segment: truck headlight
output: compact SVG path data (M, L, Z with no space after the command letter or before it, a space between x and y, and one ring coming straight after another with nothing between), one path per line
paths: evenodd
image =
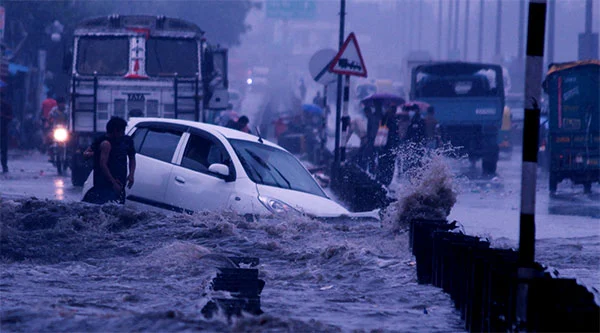
M53 137L55 141L60 142L62 143L67 141L69 136L68 131L64 128L60 127L53 130Z
M284 202L277 199L270 198L262 196L258 196L259 201L273 214L286 214L291 212L294 213L299 213L299 211Z

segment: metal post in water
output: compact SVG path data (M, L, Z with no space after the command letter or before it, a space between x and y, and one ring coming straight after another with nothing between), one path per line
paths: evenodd
M483 47L483 35L484 27L483 23L484 17L484 0L480 0L479 17L479 32L478 53L478 61L480 62L482 61Z
M525 100L524 107L525 111L523 141L520 225L519 248L519 265L518 278L522 281L534 277L533 267L535 258L535 210L538 143L540 111L539 101L541 96L541 87L543 68L546 14L546 0L529 0L529 6L526 57ZM526 280L517 286L517 322L527 323L527 302L528 286Z
M334 164L332 170L333 181L337 183L337 178L340 162L340 135L341 125L342 81L342 75L338 75L337 80L336 112L336 123L334 155ZM344 40L344 30L345 12L345 8L346 0L340 0L341 5L340 14L339 42L339 50L343 46Z
M347 139L347 135L349 128L350 123L350 119L348 111L349 103L350 78L350 76L346 74L345 78L343 98L344 98L343 107L343 114L341 119L342 131L341 155L340 156L341 161L345 161L346 145Z

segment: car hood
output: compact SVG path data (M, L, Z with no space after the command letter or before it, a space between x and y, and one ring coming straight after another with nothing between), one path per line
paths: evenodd
M352 215L348 210L332 200L328 198L315 195L298 191L257 184L257 190L260 196L266 197L279 200L300 211L310 216L325 218L332 218Z

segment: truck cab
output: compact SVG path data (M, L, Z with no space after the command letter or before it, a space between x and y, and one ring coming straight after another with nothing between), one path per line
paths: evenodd
M210 46L205 39L203 31L193 23L178 19L161 16L133 15L113 15L85 20L75 28L72 54L70 54L72 156L71 165L72 183L77 186L83 184L91 168L81 154L98 134L104 132L107 121L114 115L127 119L131 117L156 117L206 121L210 110L224 110L228 107L227 50Z

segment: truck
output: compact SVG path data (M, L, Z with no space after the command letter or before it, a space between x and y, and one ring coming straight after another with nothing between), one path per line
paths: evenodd
M505 93L502 66L492 64L461 62L432 62L432 63L416 66L412 72L410 98L424 102L434 107L436 117L440 125L442 140L451 144L459 153L468 155L469 160L474 164L480 159L482 160L482 170L485 175L492 175L496 173L499 151L499 136L505 104Z
M555 193L560 182L565 179L569 179L575 184L582 184L586 193L591 192L591 184L600 180L600 60L590 60L550 64L543 86L548 102L548 124L546 133L542 133L543 138L547 143L547 151L549 163L549 189L551 194Z
M184 20L162 16L136 15L113 15L84 20L78 24L74 32L73 49L65 55L65 67L70 73L70 128L69 152L72 184L80 187L85 181L92 167L82 154L100 132L104 132L107 121L114 115L127 119L131 117L158 117L184 119L204 122L212 118L211 111L227 109L228 103L227 49L208 44L203 32L196 24Z

